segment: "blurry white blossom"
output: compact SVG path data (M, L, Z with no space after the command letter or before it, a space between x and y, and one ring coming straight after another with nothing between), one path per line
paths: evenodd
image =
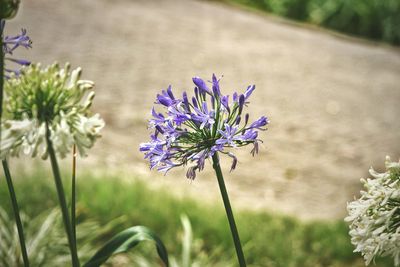
M46 126L48 126L52 143L57 154L62 158L68 154L74 144L76 144L81 156L86 156L86 150L92 147L100 134L100 130L106 125L98 114L92 115L89 109L94 97L93 82L79 79L81 74L80 68L71 71L68 63L64 68L60 68L57 63L42 69L40 65L32 65L23 69L20 76L15 76L6 81L5 86L4 119L2 123L0 157L4 159L7 155L18 156L22 153L34 157L38 155L43 158L47 158Z
M388 156L385 163L387 171L384 173L378 173L371 168L370 173L373 179L360 179L364 185L365 191L361 191L361 197L347 204L347 208L349 215L345 220L350 223L350 230L351 242L356 247L354 252L360 252L363 256L367 266L377 256L389 256L394 257L394 266L400 266L400 162L391 162Z

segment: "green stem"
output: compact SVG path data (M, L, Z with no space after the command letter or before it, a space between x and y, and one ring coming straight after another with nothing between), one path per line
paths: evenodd
M4 61L3 42L3 30L0 29L0 148L1 146L1 130L2 126L1 122L2 116L3 96L4 80ZM2 20L0 17L0 22L1 24Z
M15 192L10 172L7 161L6 160L2 160L3 169L4 171L10 195L12 205L17 227L21 249L24 265L25 267L29 267L29 261L26 247L24 235L23 228L19 212L19 207L17 201Z
M58 196L63 218L65 228L67 235L72 261L72 267L78 267L80 266L76 247L74 243L74 240L71 223L70 219L66 200L63 186L59 169L55 153L50 136L50 130L47 122L46 125L46 138L48 151L50 158L51 163Z
M246 264L240 241L239 235L237 229L234 218L229 199L227 191L225 185L221 169L219 162L219 158L217 153L216 153L212 156L213 162L213 167L216 173L217 178L219 185L225 208L227 215L231 231L234 243L239 264L240 267L244 267L247 265Z
M74 242L75 248L76 246L76 145L73 145L72 172L72 190L71 218L72 229L73 233Z

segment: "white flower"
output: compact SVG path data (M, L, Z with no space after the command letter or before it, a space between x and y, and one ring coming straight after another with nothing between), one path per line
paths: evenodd
M0 159L4 159L8 153L14 153L19 154L15 150L15 148L21 145L25 140L28 133L34 128L34 122L28 119L24 119L20 121L16 120L8 120L4 122L2 126L1 136L1 140Z
M371 168L370 173L373 179L361 180L365 187L366 191L361 191L361 197L347 204L347 208L349 215L345 219L350 225L350 230L351 242L356 247L354 252L360 252L363 256L367 265L377 256L389 256L393 257L395 266L400 266L400 163L391 162L389 157L386 158L386 167L387 171L384 173L378 173Z
M91 148L93 145L95 140L100 137L100 130L104 127L105 123L98 114L93 115L95 116L90 117L80 116L75 129L74 135L74 139L78 149L79 153L83 156L87 155L86 154L85 150Z
M68 63L63 70L56 63L43 69L38 65L32 65L22 70L22 75L7 80L5 87L5 112L1 135L2 135L0 157L4 159L7 155L18 156L22 152L33 157L40 155L43 159L47 157L46 127L48 127L52 144L57 155L63 158L68 154L74 144L76 144L81 155L86 157L86 150L92 147L100 134L100 130L104 127L105 123L98 114L91 116L89 110L94 97L94 92L90 91L94 86L93 82L85 80L79 80L81 73L81 68L71 71Z

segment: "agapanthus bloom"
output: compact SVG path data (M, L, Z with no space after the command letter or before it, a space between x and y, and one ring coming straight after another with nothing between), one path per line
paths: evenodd
M19 77L13 76L5 83L4 119L2 125L1 159L10 154L17 157L21 152L33 156L39 155L44 158L47 156L46 127L49 126L54 149L60 157L65 157L75 143L81 155L85 157L87 149L92 147L97 138L100 137L100 131L105 125L99 114L91 115L90 108L94 97L93 82L86 80L80 80L81 72L80 68L71 71L68 63L63 69L58 64L54 64L43 69L40 65L33 65L23 68Z
M152 118L149 122L149 128L153 129L150 142L140 144L140 151L145 152L145 158L149 160L151 169L155 168L159 171L166 172L174 167L190 164L187 173L187 178L194 179L197 172L203 169L207 158L212 157L217 151L227 155L233 159L231 170L236 167L237 159L230 149L252 144L253 148L252 153L258 152L258 145L261 140L258 137L258 130L265 130L269 120L264 116L249 124L249 114L243 112L251 94L256 87L252 85L242 94L235 93L231 102L228 95L223 95L220 89L220 82L214 74L209 84L199 77L194 77L193 81L195 85L194 94L190 99L185 91L180 98L173 94L171 86L157 95L155 104L160 105L164 112L159 112L152 108Z
M347 208L350 215L344 219L350 223L350 232L352 244L356 246L355 252L360 252L363 256L367 265L377 256L393 256L395 266L400 266L400 162L391 162L389 157L386 158L386 167L387 171L384 173L378 173L371 168L369 173L375 178L371 179L361 179L366 191L361 191L361 197L352 202L348 203Z
M21 34L13 36L7 36L3 37L2 44L2 51L5 57L5 61L8 61L4 70L5 71L4 76L8 79L13 75L20 75L20 66L27 66L31 63L29 61L22 59L16 59L12 57L15 50L20 47L31 48L32 41L26 33L26 29L21 29ZM5 20L0 20L0 32L3 32L5 27ZM15 64L19 67L15 68L12 68L8 65Z

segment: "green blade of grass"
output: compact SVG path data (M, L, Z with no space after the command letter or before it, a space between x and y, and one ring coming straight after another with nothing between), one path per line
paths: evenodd
M137 245L142 241L153 241L155 242L158 254L165 266L169 266L168 260L168 256L167 251L163 243L159 237L152 231L146 227L142 226L135 226L124 230L116 235L110 240L100 249L94 255L88 262L84 264L84 267L95 267L99 266L107 261L111 257L117 254L126 252L133 248Z

